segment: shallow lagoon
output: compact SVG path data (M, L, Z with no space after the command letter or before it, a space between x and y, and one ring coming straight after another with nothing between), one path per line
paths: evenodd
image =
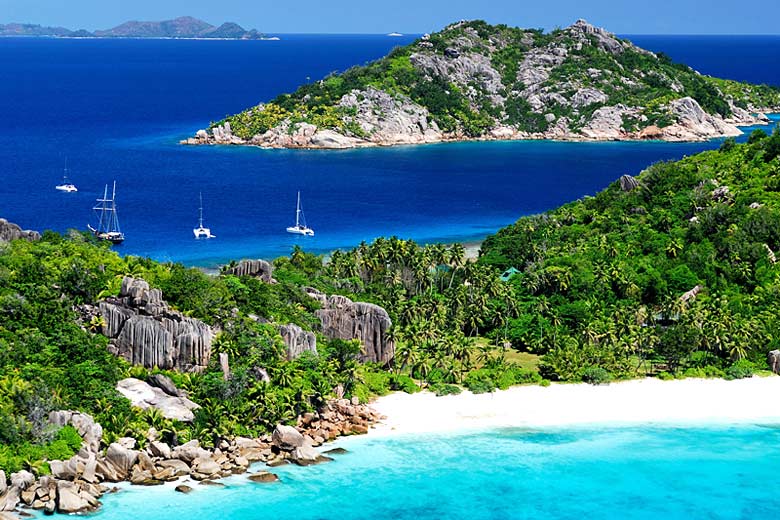
M299 520L427 519L594 518L670 519L697 518L775 518L780 502L771 485L780 459L775 447L780 439L780 430L770 425L699 427L645 427L529 430L513 429L445 435L347 438L339 443L350 451L332 463L305 468L289 466L274 469L282 480L277 484L254 484L239 476L229 479L226 489L198 486L189 496L176 493L171 486L148 488L134 487L105 497L104 508L95 517L102 520L127 519L186 518L190 520L229 518L236 520L268 518L295 518Z

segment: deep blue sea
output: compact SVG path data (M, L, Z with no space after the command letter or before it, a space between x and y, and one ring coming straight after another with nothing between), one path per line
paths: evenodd
M195 491L187 496L176 492L170 486L152 488L134 487L105 497L103 510L93 517L97 520L154 520L164 518L254 520L280 518L303 520L371 520L649 519L777 519L780 500L773 485L780 462L780 429L766 426L715 426L696 428L661 427L548 430L506 430L434 436L411 436L386 439L352 438L341 443L350 451L328 464L303 468L288 466L272 469L282 478L279 484L253 484L243 476L231 477L223 490L191 484Z
M179 146L178 141L215 120L335 71L379 57L396 45L410 41L412 37L283 35L281 41L71 40L0 38L0 215L31 229L83 229L95 217L90 209L106 183L116 180L119 217L127 239L118 251L207 266L237 257L273 257L288 253L295 243L320 253L384 235L396 235L424 242L479 239L523 215L543 211L599 190L624 173L635 174L654 161L679 158L719 144L509 142L449 144L348 151L293 151ZM641 37L633 37L639 45L664 52L704 72L732 78L780 85L780 37ZM317 231L314 238L294 237L283 230L294 221L296 190L301 190L307 223ZM206 223L218 238L196 241L191 230L197 223L198 192L203 192ZM66 160L78 194L55 192Z

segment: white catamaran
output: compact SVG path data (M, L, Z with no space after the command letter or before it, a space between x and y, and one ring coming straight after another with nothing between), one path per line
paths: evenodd
M55 189L61 191L70 193L78 191L77 187L73 184L68 181L67 172L68 174L67 161L66 159L63 175L63 179L62 184L56 186Z
M97 198L98 204L93 208L98 216L98 226L94 229L90 224L88 227L98 239L105 240L115 244L119 244L123 242L125 237L120 228L115 204L116 182L114 181L113 186L112 197L109 199L107 195L107 184L105 187L103 198Z
M215 238L215 235L212 235L210 229L203 226L203 212L202 193L200 193L199 219L199 223L198 227L193 229L193 232L196 239L203 238Z
M295 226L291 226L286 228L287 232L307 236L314 236L314 230L306 226L305 217L301 205L300 196L300 192L298 192L297 200L296 215L296 221Z

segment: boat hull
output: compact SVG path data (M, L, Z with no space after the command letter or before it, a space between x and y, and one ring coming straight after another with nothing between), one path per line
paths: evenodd
M314 231L309 228L300 226L296 227L292 226L286 229L288 233L301 235L306 236L314 236Z
M76 192L79 190L73 185L59 185L55 187L56 190L71 193Z
M195 228L193 229L193 233L196 239L204 238L208 239L209 238L215 238L215 235L212 235L209 228L205 228L201 227L202 228Z

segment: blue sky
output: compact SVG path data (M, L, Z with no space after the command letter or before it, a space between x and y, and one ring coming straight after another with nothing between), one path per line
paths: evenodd
M568 25L580 17L620 34L780 34L780 0L754 0L744 4L730 0L660 0L648 1L622 0L285 0L0 0L0 22L27 22L89 29L108 28L128 20L159 20L184 15L191 15L215 24L230 20L269 33L309 32L332 33L383 33L394 31L417 33L434 31L453 21L480 18L492 22L527 27L551 28Z

